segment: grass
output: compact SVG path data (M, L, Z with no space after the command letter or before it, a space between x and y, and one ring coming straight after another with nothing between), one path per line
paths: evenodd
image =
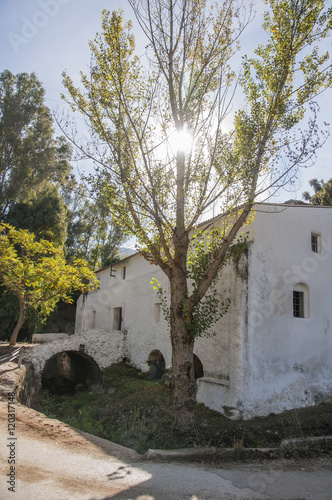
M271 415L246 421L232 421L201 404L197 404L196 425L190 434L180 435L171 431L171 389L158 382L148 380L139 371L123 363L108 368L104 373L108 381L108 392L94 392L82 391L70 396L54 396L44 389L34 407L48 416L58 419L79 429L134 449L143 454L148 448L169 449L188 447L200 447L233 448L237 451L250 447L274 447L279 445L282 439L307 436L332 435L332 403L323 404L310 408L288 411L280 415Z

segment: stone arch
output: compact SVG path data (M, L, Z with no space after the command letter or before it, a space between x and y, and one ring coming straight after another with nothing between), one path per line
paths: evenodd
M98 365L94 359L87 354L81 351L69 350L65 350L57 353L47 360L42 371L41 378L42 387L47 389L56 394L73 393L77 390L87 389L94 385L99 384L102 379L102 374Z
M204 371L202 362L196 354L193 355L194 367L194 374L195 380L204 376Z
M165 370L165 361L164 357L160 351L158 350L154 350L150 352L148 359L149 370L148 374L150 379L153 380L160 380L164 374Z

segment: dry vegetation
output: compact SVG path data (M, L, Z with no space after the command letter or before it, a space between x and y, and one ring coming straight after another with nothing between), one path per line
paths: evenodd
M280 415L272 415L247 421L233 421L201 405L197 405L196 426L190 434L182 435L174 433L170 430L171 414L171 389L157 381L152 381L133 368L123 363L109 368L104 372L107 379L107 390L102 392L80 391L73 395L52 395L46 391L42 392L34 407L48 416L58 419L79 429L134 449L142 454L149 448L171 449L191 446L202 447L215 447L221 450L231 447L238 451L245 448L278 447L282 439L298 437L332 435L332 402L309 408L284 412ZM325 453L330 450L319 450Z

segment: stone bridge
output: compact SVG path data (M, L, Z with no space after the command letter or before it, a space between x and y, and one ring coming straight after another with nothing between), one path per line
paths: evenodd
M100 383L102 370L123 360L126 356L127 349L126 344L126 331L97 331L91 330L83 334L76 334L43 343L25 347L22 356L23 362L32 364L36 373L40 378L43 387L47 387L54 392L73 392L77 386L87 387Z

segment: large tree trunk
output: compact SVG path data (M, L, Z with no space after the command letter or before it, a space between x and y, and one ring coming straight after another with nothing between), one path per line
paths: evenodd
M24 301L20 297L19 302L19 316L18 321L16 325L10 338L10 345L15 345L16 343L17 337L20 330L23 324L26 310Z
M184 302L187 292L186 278L178 275L171 280L171 297L170 318L172 349L172 378L173 400L172 429L182 433L188 432L194 428L195 418L196 394L196 384L194 376L193 356L194 340L187 331L184 306Z

